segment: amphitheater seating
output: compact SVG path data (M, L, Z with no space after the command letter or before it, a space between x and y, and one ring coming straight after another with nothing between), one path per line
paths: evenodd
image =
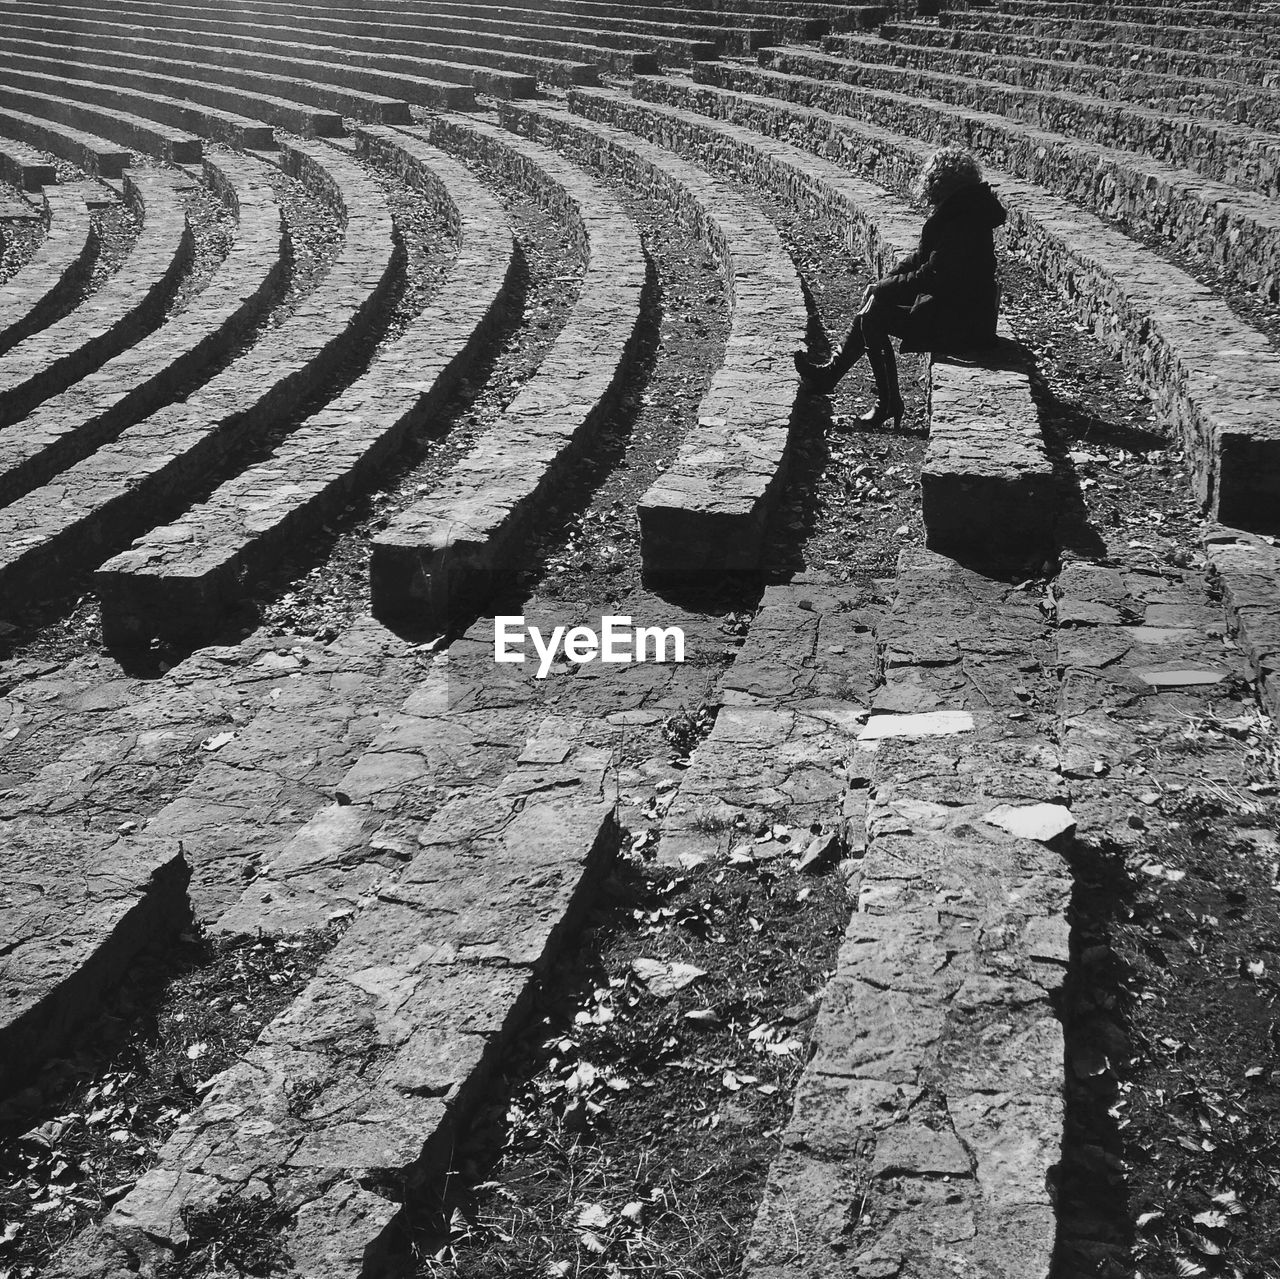
M124 57L123 68L136 64L127 59L143 58L147 70L178 70L195 81L213 81L253 95L262 105L259 117L307 136L332 136L340 131L343 114L359 120L396 124L411 119L406 100L294 76L243 69L235 52L201 49L198 63L189 60L191 49L129 36L127 23L113 28L114 33L98 31L89 32L28 24L27 33L60 48L59 41L91 38L94 49L114 60ZM338 123L308 128L305 121L319 110L319 119ZM467 91L460 86L456 91L465 99ZM74 56L75 45L70 43L68 56ZM283 115L272 104L283 104ZM290 122L302 122L301 129Z
M359 134L360 150L409 180L448 216L461 241L450 279L395 342L379 353L364 374L285 440L267 460L242 472L173 524L157 528L100 568L94 578L102 604L104 636L113 644L134 644L158 637L191 641L214 631L247 582L331 514L392 455L410 431L429 421L474 361L494 323L506 307L516 265L514 240L507 220L496 200L458 164L422 141L386 129L367 128Z
M1256 50L1257 36L1237 31L1224 31L1215 26L1141 21L1114 21L1096 16L1087 17L1035 18L1034 27L1036 34L1073 39L1143 43L1158 47L1216 52L1237 53L1247 57ZM975 27L997 34L1017 34L1027 27L1027 19L1021 15L994 12L990 14L946 9L938 15L939 25L945 28L967 29Z
M871 85L872 68L897 67L981 79L989 83L1134 103L1178 115L1199 114L1272 129L1280 120L1280 95L1273 89L1246 86L1232 80L1188 77L1133 66L1129 60L1118 66L1057 57L1008 54L912 42L912 29L904 27L893 40L869 35L847 35L826 43L827 53L784 48L760 51L761 63L774 69L822 77L828 76ZM894 87L892 83L882 82L880 87Z
M675 462L641 499L638 509L645 574L653 580L758 570L767 518L785 478L790 446L790 421L798 386L790 355L804 336L805 314L799 280L772 225L750 205L688 163L606 126L584 124L564 113L506 105L499 116L506 126L565 148L574 158L604 172L620 172L652 189L693 225L723 262L730 282L731 314L725 357L698 409L698 427L683 443Z
M612 48L660 55L665 60L688 62L692 59L715 57L718 47L714 42L673 35L656 35L630 30L611 32L592 27L572 27L537 20L538 15L529 13L526 21L464 15L452 25L470 37L475 30L499 35L563 41L566 46L597 44ZM116 9L75 8L92 21L131 19L144 25L149 38L181 36L199 43L222 44L251 54L253 44L241 45L242 38L226 32L227 22L215 18L199 19L179 5L169 6L144 0L132 0L128 6ZM461 100L442 102L438 91L420 87L416 93L424 102L442 106L462 106ZM337 81L343 84L342 59L335 59Z
M691 0L688 10L614 0L246 0L230 10L212 0L8 0L0 40L0 179L44 193L50 234L0 291L0 612L76 585L67 570L95 567L107 646L225 639L234 606L305 564L357 491L375 488L496 348L495 322L520 294L521 250L502 196L519 188L568 228L586 271L576 303L537 371L478 389L479 440L380 534L359 526L377 616L450 633L423 646L363 614L332 642L267 632L188 656L128 679L98 650L51 670L0 663L0 1094L75 1041L76 1019L114 984L132 954L196 918L220 936L295 936L352 917L301 995L208 1090L130 1191L42 1272L54 1279L164 1272L182 1253L191 1209L238 1210L269 1186L291 1279L379 1272L402 1224L386 1187L447 1172L455 1135L617 846L625 775L686 705L721 707L711 734L684 764L656 852L666 866L749 848L780 816L848 850L852 913L742 1268L747 1279L790 1279L799 1273L1045 1275L1056 1264L1054 1168L1064 1152L1062 984L1071 977L1071 869L1060 848L990 829L993 804L1070 806L1082 841L1138 839L1146 791L1239 764L1171 748L1190 718L1236 714L1251 670L1265 709L1280 712L1280 344L1271 321L1280 293L1280 14L1251 0L993 0L912 22L933 0L875 8L793 0ZM642 190L702 238L728 284L729 341L673 463L635 504L646 582L628 598L682 607L682 589L761 569L776 537L806 557L822 544L769 524L801 426L806 464L823 464L813 408L790 357L823 319L769 212L810 219L881 274L914 242L921 220L903 196L930 150L947 140L975 149L1010 213L1003 238L1147 392L1208 516L1203 569L1180 533L1132 542L1121 491L1116 528L1089 527L1091 564L1057 524L1073 472L1043 439L1026 354L1015 345L928 362L928 445L894 440L895 457L923 455L919 498L928 544L847 583L812 568L767 589L741 649L728 649L702 592L683 616L712 635L686 666L542 681L495 667L489 621L456 634L529 549L623 390L643 394L661 289L619 189ZM279 140L279 163L339 215L342 243L293 310L259 326L282 293L289 259L272 129L335 142ZM404 268L395 220L426 204L443 214L459 250L445 281L393 339L382 326ZM232 249L192 298L178 290L192 258L184 199L199 176L239 214ZM141 234L112 275L85 290L95 248L88 204L123 193L140 209ZM884 456L882 437L854 434L829 443L828 466ZM100 179L57 185L46 151ZM49 735L6 757L12 735L41 716ZM948 736L912 737L916 712L947 719ZM626 90L597 87L605 72L642 73Z
M977 28L970 29L950 28L893 20L882 25L879 32L885 39L942 49L972 50L1047 58L1070 58L1095 66L1124 70L1132 68L1163 74L1235 81L1248 86L1274 84L1274 75L1268 80L1269 61L1250 54L1227 54L1109 39L1095 40L1072 39L1006 31L992 32ZM826 37L823 46L833 53L843 48L840 37Z
M0 179L23 191L34 192L57 183L56 167L48 162L39 151L7 136L0 129Z
M1053 474L1030 393L1025 360L1003 332L1001 350L959 359L935 360L930 369L930 444L921 479L923 516L930 547L991 562L1000 558L1038 564L1052 549L1057 505ZM692 112L640 102L606 91L577 91L569 99L574 110L662 143L707 167L750 179L799 211L818 216L850 243L857 243L875 273L884 274L915 245L917 218L895 196L787 143Z
M343 248L317 289L307 296L292 315L184 402L160 409L45 485L0 510L0 586L6 592L39 592L48 580L49 566L103 555L128 540L200 485L256 430L290 411L328 376L332 363L369 330L398 269L391 220L382 194L357 166L326 144L301 142L283 148L285 166L346 212Z
M357 38L370 52L437 57L486 65L493 63L532 73L549 83L577 83L585 69L648 72L659 70L658 58L652 53L546 37L542 33L503 34L483 24L459 22L449 25L431 10L417 11L402 7L380 13L357 9L256 0L254 12L268 14L275 25L306 21L310 38L322 35L347 41Z
M1226 266L1244 286L1270 297L1280 296L1280 220L1275 201L1231 185L1195 178L1173 165L1117 148L1104 148L1081 142L1066 134L1041 130L996 114L954 106L919 97L764 70L699 63L692 72L697 81L820 107L940 144L958 138L1018 176L1073 199L1087 200L1098 212L1125 225L1137 224L1180 248L1197 251L1215 267Z
M93 375L40 405L10 429L0 433L0 503L10 503L74 463L129 424L176 397L177 390L230 347L259 319L286 270L286 240L281 214L262 162L246 157L222 155L204 162L208 182L238 215L237 239L208 285L175 317L101 367Z
M266 92L256 92L227 84L216 67L127 51L128 41L121 40L117 49L106 39L97 40L93 49L33 39L15 38L0 33L0 66L18 59L38 70L62 69L67 75L73 71L103 81L126 77L129 84L153 94L199 102L216 109L232 111L303 136L336 136L343 130L340 114L302 106Z
M994 171L990 174L1011 212L1009 233L1032 253L1045 277L1069 287L1070 299L1105 344L1122 357L1182 434L1199 499L1222 521L1244 525L1272 520L1280 478L1274 452L1280 444L1280 431L1264 405L1274 386L1280 392L1280 359L1265 337L1235 318L1209 288L1063 200L1025 182ZM666 77L636 80L637 95L721 116L787 139L904 190L928 151L918 140L824 111Z
M144 90L131 80L128 87L118 87L52 58L37 66L31 59L0 51L0 61L7 85L22 95L13 100L25 105L32 93L41 97L64 96L72 105L87 104L161 123L168 128L181 131L168 140L164 151L159 152L141 136L129 144L180 164L199 160L199 150L185 146L186 136L226 142L236 148L270 149L275 145L271 127L217 107L198 107L164 94Z
M180 192L189 180L161 170L134 169L125 176L125 189L143 223L137 239L121 267L65 317L19 342L0 357L0 424L12 423L38 403L86 375L141 336L157 323L187 262L192 244Z
M29 32L54 41L58 37L91 39L102 46L150 54L163 61L190 62L195 55L229 84L253 92L261 91L370 122L403 123L412 119L402 89L428 101L465 110L474 103L473 91L468 86L381 77L357 68L343 69L340 65L303 59L273 58L222 47L212 40L205 43L150 34L137 36L128 22L91 22L60 16L49 18L36 14L40 27L29 26ZM383 92L391 79L391 93Z
M616 398L617 387L632 365L646 290L646 263L637 232L622 208L584 174L545 149L505 138L498 129L449 121L433 123L432 135L451 149L480 158L510 181L530 190L571 228L585 271L575 308L536 372L493 425L435 491L400 514L374 541L370 574L373 608L381 615L411 618L415 625L448 630L465 607L472 606L515 559L570 461L582 454Z
M177 164L199 163L202 153L201 139L186 131L172 129L126 110L93 105L75 96L75 81L56 84L54 93L40 93L27 88L10 88L6 72L6 83L0 85L0 111L25 113L92 133L128 148Z
M87 202L93 189L89 184L73 183L64 186L50 185L44 189L47 230L41 245L23 267L0 286L0 355L28 335L45 326L82 284L91 266L96 251L96 238Z

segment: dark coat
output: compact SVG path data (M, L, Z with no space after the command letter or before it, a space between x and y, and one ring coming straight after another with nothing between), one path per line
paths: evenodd
M924 224L918 249L903 259L876 289L876 302L908 309L893 330L902 338L903 351L953 351L995 345L999 298L992 232L1006 221L1006 212L986 182L960 187L939 205Z

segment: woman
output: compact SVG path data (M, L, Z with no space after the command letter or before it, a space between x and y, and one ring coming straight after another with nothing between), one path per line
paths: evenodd
M1006 212L984 181L974 156L957 146L946 146L931 157L913 187L932 207L916 251L900 261L889 275L866 288L862 305L843 343L826 363L817 364L804 352L795 353L796 366L809 388L822 394L832 392L840 378L866 353L876 381L877 404L858 420L872 427L891 419L899 427L903 410L890 334L902 338L902 351L953 351L995 345L998 298L993 231L1006 221Z

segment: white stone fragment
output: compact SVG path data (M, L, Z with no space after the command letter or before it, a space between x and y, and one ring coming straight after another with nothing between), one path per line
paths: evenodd
M875 740L894 736L918 737L949 735L974 731L974 722L970 713L961 711L935 711L915 714L873 714L858 735L858 740Z
M1016 837L1046 842L1075 827L1075 818L1065 805L1049 803L1038 803L1029 805L1000 805L987 814L983 820L1004 830Z

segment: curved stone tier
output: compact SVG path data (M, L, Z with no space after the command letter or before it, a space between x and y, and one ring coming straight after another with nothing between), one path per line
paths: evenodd
M118 41L128 53L134 50L177 62L199 61L217 69L228 83L251 91L264 90L275 95L370 122L403 123L411 120L404 89L430 102L466 109L474 105L474 92L467 86L385 77L357 68L344 69L341 63L256 54L220 43L215 35L193 31L174 36L167 31L144 27L142 35L132 23L112 20L115 11L107 11L108 17L92 19L39 11L31 13L24 29L47 40Z
M1063 133L1046 131L993 113L974 110L908 94L891 93L771 71L711 64L695 66L694 80L822 109L942 144L958 140L991 157L1000 168L1080 202L1121 223L1138 225L1178 247L1196 251L1215 267L1224 266L1247 288L1256 288L1266 297L1280 297L1280 211L1275 200L1234 186L1198 178L1175 165L1117 148L1103 148Z
M121 149L94 135L55 121L11 109L0 110L0 136L14 140L5 146L28 144L50 152L59 158L69 161L93 175L116 180L121 178L132 157L129 151ZM38 185L44 185L56 181L56 172L49 166L44 166L48 172Z
M636 228L615 198L554 152L478 122L433 120L429 133L452 151L480 157L508 180L530 191L571 229L585 269L576 305L538 369L485 434L434 491L403 512L374 539L370 581L374 611L445 631L511 566L569 463L582 454L616 399L617 388L630 367L641 326L647 286L647 262Z
M1050 57L1032 57L940 47L866 35L849 35L827 43L827 52L781 48L760 51L761 64L779 70L825 78L837 78L871 87L910 91L925 97L936 83L944 90L937 95L942 101L958 101L956 86L975 79L991 86L1017 87L1033 93L1061 93L1090 107L1076 106L1096 116L1096 102L1127 103L1167 115L1211 117L1273 130L1280 121L1280 94L1276 90L1223 79L1195 78L1142 69L1126 63L1121 69ZM1102 137L1111 146L1118 138ZM988 107L1000 109L996 99Z
M380 190L358 166L324 143L297 143L284 148L284 162L296 175L345 207L346 223L343 247L317 289L304 298L288 319L183 402L160 409L43 486L0 511L0 589L38 594L53 564L98 560L154 522L156 514L182 507L191 488L207 484L230 454L256 431L286 413L329 375L334 361L370 330L400 267L391 218Z
M200 154L184 144L187 137L221 141L237 149L270 149L276 146L271 126L218 107L196 106L182 99L146 90L130 77L125 85L108 82L79 66L70 69L61 58L35 59L0 49L0 64L7 84L26 95L60 96L72 102L129 114L140 119L154 121L175 132L166 136L163 150L134 144L136 149L147 150L161 158L183 163L198 161Z
M1280 357L1265 336L1237 319L1211 289L1078 208L1036 186L991 169L989 173L1011 212L1009 232L1032 253L1045 277L1062 289L1105 344L1125 361L1184 440L1198 498L1217 519L1246 526L1271 523L1280 495L1280 427L1269 407L1280 394ZM813 108L668 78L646 78L636 82L637 95L720 116L787 139L904 191L932 149L916 139Z
M0 130L0 179L11 184L21 191L34 192L57 183L56 166L52 164L35 148L8 136L4 130Z
M192 243L181 192L191 180L164 170L134 169L125 176L126 196L141 216L142 226L134 245L119 269L66 316L13 346L0 359L0 425L12 423L41 401L71 385L137 340L158 322L177 282L187 266Z
M1096 68L1108 68L1118 75L1133 67L1162 74L1233 81L1252 88L1265 83L1267 72L1276 70L1271 60L1259 57L1255 51L1226 53L1150 45L1114 40L1089 40L1042 36L1029 32L992 32L977 28L967 29L893 20L882 25L880 35L891 42L901 41L928 47L1030 56L1045 59L1070 58ZM839 37L827 37L823 47L837 54L843 46Z
M55 92L43 93L27 88L10 87L8 74L0 85L0 110L23 113L96 135L123 146L174 164L198 163L202 155L201 139L187 131L172 129L129 111L109 106L100 106L76 96L74 81L49 85Z
M774 227L757 209L703 171L663 149L605 125L591 124L559 111L512 107L501 112L504 123L539 139L556 143L582 162L650 189L693 225L724 264L731 301L730 327L724 359L699 407L697 428L684 440L674 463L641 498L638 509L645 574L656 579L758 570L768 514L785 478L789 458L791 417L799 382L790 357L803 340L806 316L799 278Z
M0 506L11 502L93 451L100 443L173 398L175 390L210 362L219 358L261 316L287 269L287 236L281 214L263 162L232 154L205 161L206 178L238 216L236 241L210 281L175 317L80 381L38 407L7 431L0 432Z
M51 316L81 287L95 257L97 241L87 201L93 186L85 182L62 185L49 185L44 190L47 231L39 247L25 265L0 287L0 354L50 322Z
M140 643L156 637L196 640L213 629L262 569L315 528L370 479L412 431L423 427L440 408L483 349L490 330L506 309L516 264L515 244L509 222L495 198L459 164L417 138L370 126L359 134L360 151L409 181L443 212L458 235L459 249L448 279L408 326L345 391L300 426L269 457L230 480L176 522L152 531L99 569L94 579L102 604L104 636L112 643Z
M219 110L237 113L306 137L339 135L342 131L342 117L334 112L307 107L263 91L258 92L228 84L218 67L136 52L132 41L97 38L89 48L46 40L29 39L0 34L0 66L17 57L42 71L56 66L77 71L107 83L119 78L150 93L191 100Z
M944 10L938 14L939 25L945 29L962 29L979 26L986 31L1016 35L1027 30L1042 36L1142 44L1158 47L1241 54L1247 57L1257 47L1258 35L1237 30L1225 30L1209 25L1185 26L1185 15L1179 14L1176 22L1161 22L1156 20L1114 21L1092 14L1088 17L1044 17L1005 13Z
M1024 358L1003 333L1000 349L932 362L930 369L930 442L921 478L923 516L930 546L992 562L1001 559L1038 566L1052 551L1057 504L1052 472L1031 394ZM874 273L883 275L915 245L919 217L893 194L852 175L838 165L763 134L691 112L639 102L618 92L575 92L570 106L590 118L624 128L678 151L707 168L740 178L744 174L807 217L815 213L849 243L858 245Z

